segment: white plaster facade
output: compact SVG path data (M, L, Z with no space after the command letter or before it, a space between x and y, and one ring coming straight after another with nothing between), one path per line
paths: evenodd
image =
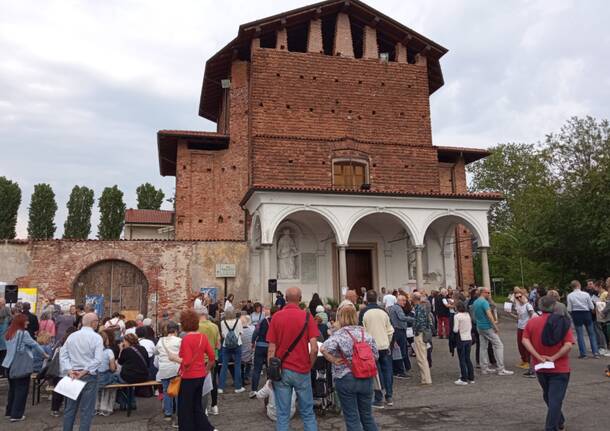
M425 288L456 287L456 277L454 247L448 247L454 240L455 225L459 223L467 226L475 237L483 262L484 284L489 284L486 257L489 240L487 214L490 207L496 201L492 199L475 199L428 197L411 197L365 194L341 194L279 191L255 191L244 205L253 218L249 237L251 278L249 288L250 297L267 302L269 298L267 291L267 280L277 278L277 242L279 232L289 229L299 251L296 261L298 277L292 280L278 280L278 289L283 290L289 286L301 286L304 298L310 298L315 291L323 298L339 298L347 284L348 277L345 258L346 250L360 248L371 250L373 286L376 290L385 287L390 290L400 288L411 289L415 287Z

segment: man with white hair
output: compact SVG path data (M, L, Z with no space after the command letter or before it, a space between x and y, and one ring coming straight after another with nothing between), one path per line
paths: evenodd
M89 431L94 414L98 387L97 382L97 373L102 363L103 353L103 342L101 337L96 331L100 320L95 313L88 313L83 316L81 329L71 334L60 351L61 370L73 379L78 379L86 383L77 400L67 399L64 417L63 431L72 431L78 409L80 412L80 422L79 431Z
M414 292L412 296L412 301L415 308L415 319L413 327L414 333L414 349L416 356L416 360L419 368L421 380L421 385L428 385L432 384L430 368L427 358L427 346L430 342L432 337L432 332L430 320L427 312L422 303L422 295L418 292Z

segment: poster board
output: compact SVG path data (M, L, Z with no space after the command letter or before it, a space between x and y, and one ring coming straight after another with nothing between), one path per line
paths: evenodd
M36 314L37 310L37 297L38 295L37 288L18 288L18 302L28 302L31 306L31 310L30 308L31 313Z
M75 305L75 299L57 299L56 298L55 303L61 307L62 312L66 312L69 311L70 307L74 305Z
M102 318L104 313L104 296L102 295L87 295L85 298L85 303L88 305L92 306L99 318Z
M219 300L218 299L218 289L215 287L206 287L204 288L200 288L200 293L206 294L215 301Z
M217 278L232 278L236 277L236 266L237 265L233 264L221 263L223 264L216 264L215 270L215 274Z

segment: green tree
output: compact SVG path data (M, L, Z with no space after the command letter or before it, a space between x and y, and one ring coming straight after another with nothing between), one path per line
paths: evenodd
M124 221L125 205L123 201L123 192L116 186L105 188L98 202L100 214L100 222L98 226L98 238L104 240L114 240L119 239L123 229Z
M55 215L58 207L55 198L55 194L49 184L42 183L34 185L34 191L31 198L29 210L28 235L30 239L49 239L53 238L56 228L54 221Z
M160 189L156 189L151 183L146 183L139 186L136 191L137 193L137 205L138 209L147 209L158 210L160 209L165 196L164 192Z
M490 219L490 237L491 241L490 268L493 275L505 277L505 286L520 285L522 277L527 285L537 282L559 288L565 288L570 279L598 278L607 275L610 258L610 218L607 211L610 206L610 127L607 120L598 121L591 117L581 118L573 117L556 133L548 134L541 145L521 144L502 144L492 148L493 154L486 159L471 165L472 191L496 190L504 193L505 200L492 208Z
M21 190L18 184L2 176L0 179L0 239L14 239L16 236L16 228L18 211L21 201Z
M91 221L92 207L94 203L94 194L93 190L86 187L74 186L71 192L69 200L67 204L68 212L68 216L64 225L64 232L63 237L69 239L87 239L91 230Z

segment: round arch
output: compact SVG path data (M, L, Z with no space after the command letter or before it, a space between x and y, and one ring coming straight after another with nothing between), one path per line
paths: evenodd
M440 211L430 215L424 223L422 231L424 236L432 225L436 222L446 222L449 226L457 224L463 224L475 235L480 245L485 247L489 246L489 240L486 226L481 226L481 223L474 217L471 214L464 212L457 213L445 211Z
M276 234L276 230L283 221L291 215L297 213L301 212L305 213L310 212L318 215L329 225L335 236L337 244L347 244L347 238L343 238L341 234L340 224L334 214L328 210L316 207L296 207L294 208L288 208L282 211L275 216L268 229L263 229L263 243L267 244L271 244Z
M353 215L348 221L345 232L346 238L348 239L354 227L358 222L371 215L378 214L387 214L392 216L398 220L405 229L408 235L415 241L417 231L417 227L409 217L400 212L389 209L380 210L376 208L366 208Z
M108 316L115 312L121 312L127 315L147 314L149 283L143 271L133 264L125 260L112 258L99 260L89 265L80 271L72 284L73 295L77 304L85 304L87 297L103 298L103 315Z

